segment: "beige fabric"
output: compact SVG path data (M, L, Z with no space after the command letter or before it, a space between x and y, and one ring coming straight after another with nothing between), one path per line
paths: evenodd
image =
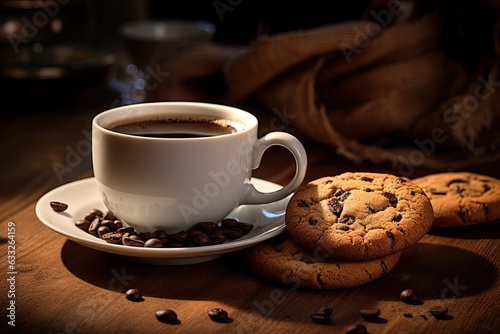
M476 72L467 71L441 49L440 42L442 26L439 13L428 13L415 20L400 20L386 27L374 21L352 21L305 30L260 37L247 47L235 50L225 49L210 53L214 69L203 73L213 73L215 69L223 74L225 85L220 101L231 105L252 103L265 110L280 110L286 107L291 126L308 139L329 145L339 153L358 163L369 161L374 163L391 162L408 171L420 166L429 166L457 169L471 164L499 160L500 132L494 130L500 122L500 83L497 55L486 55ZM499 22L495 27L493 46L498 49Z

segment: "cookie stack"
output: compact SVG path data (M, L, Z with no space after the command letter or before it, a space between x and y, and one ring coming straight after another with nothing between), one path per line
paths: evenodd
M383 276L393 269L400 257L401 251L417 243L431 228L433 221L433 209L428 197L422 189L409 179L382 173L347 172L336 176L320 178L309 183L297 190L288 204L285 220L287 232L254 247L248 254L247 260L250 268L257 274L265 278L294 288L311 289L333 289L353 287L367 283Z
M441 173L431 174L411 180L416 184L421 187L429 198L434 210L434 217L433 228L450 228L474 225L490 222L500 219L500 180L492 177L480 174L468 172L447 172Z

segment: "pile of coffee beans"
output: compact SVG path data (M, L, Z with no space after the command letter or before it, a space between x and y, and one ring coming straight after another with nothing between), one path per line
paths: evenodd
M224 243L227 240L235 240L246 235L252 230L254 226L248 223L242 222L229 218L224 219L220 223L208 222L203 222L197 223L194 227L171 234L161 229L151 232L142 232L138 233L133 227L126 226L116 217L110 211L104 212L98 209L91 209L87 214L75 223L76 226L84 231L109 243L135 247L158 248L191 247L215 245Z

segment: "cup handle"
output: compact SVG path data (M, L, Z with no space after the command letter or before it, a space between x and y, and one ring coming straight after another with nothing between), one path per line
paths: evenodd
M296 190L302 183L305 177L307 169L307 154L301 142L295 137L287 133L277 131L269 133L256 141L253 147L253 164L252 168L253 170L259 167L263 154L269 147L277 145L284 147L291 152L295 160L295 174L292 180L282 188L273 192L264 193L257 190L254 186L250 184L247 192L242 204L261 204L273 202L280 200L286 197Z

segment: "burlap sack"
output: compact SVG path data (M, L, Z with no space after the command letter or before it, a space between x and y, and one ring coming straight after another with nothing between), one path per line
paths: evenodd
M236 49L222 49L214 45L191 51L189 58L192 70L195 66L192 60L198 56L201 64L217 64L205 73L222 72L225 88L217 100L230 104L251 103L265 110L287 110L289 124L306 138L330 146L340 154L358 163L369 161L374 163L391 162L399 167L401 173L411 173L415 167L428 166L455 169L476 163L500 160L500 133L494 130L500 119L498 57L498 22L494 28L496 54L486 55L474 71L467 70L443 51L440 43L442 24L439 13L431 11L415 20L363 20L339 23L312 29L259 37L249 46Z

